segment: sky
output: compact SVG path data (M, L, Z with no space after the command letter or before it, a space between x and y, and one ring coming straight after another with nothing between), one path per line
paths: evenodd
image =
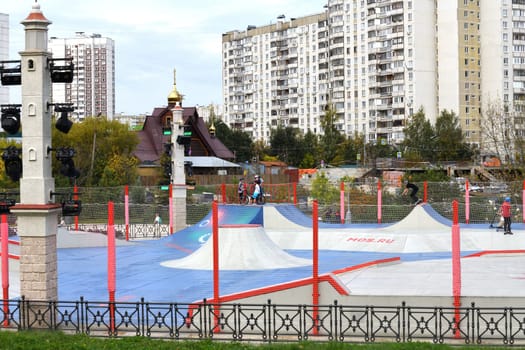
M91 0L87 1L69 0L37 0L43 13L52 23L49 27L48 36L61 38L74 37L76 32L84 32L88 35L97 33L115 40L116 96L116 113L135 114L151 114L153 108L167 105L167 97L173 86L173 69L176 69L177 89L183 96L183 106L222 104L222 34L234 30L245 30L248 25L262 26L275 23L278 16L284 14L286 20L322 12L326 0L195 0L191 1L173 0ZM19 52L24 50L24 27L20 23L30 13L34 0L2 0L0 12L9 14L10 55L9 60L20 60ZM10 103L20 103L20 89L10 87Z

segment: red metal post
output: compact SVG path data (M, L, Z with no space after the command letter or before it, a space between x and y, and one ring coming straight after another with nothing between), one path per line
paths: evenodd
M381 183L382 182L378 181L377 188L377 219L378 223L381 223L382 221L382 194Z
M221 330L218 328L219 322L220 309L219 300L220 295L219 284L219 232L218 209L218 204L216 200L212 203L212 228L213 250L213 292L214 298L216 305L214 309L214 332L218 332Z
M458 338L460 337L460 333L459 329L460 323L460 311L459 309L461 305L461 260L460 233L458 213L458 203L455 199L453 202L453 214L452 237L452 269L453 281L452 285L453 291L453 297L455 320L455 337Z
M313 290L312 294L313 298L313 320L314 324L313 331L314 335L318 335L318 316L319 294L319 250L318 227L318 201L314 199L313 204L312 218L313 234L313 258L312 256L313 264L312 278Z
M75 226L75 230L78 231L79 229L79 218L77 214L74 218ZM78 188L76 184L74 186L74 194L73 198L74 200L78 200Z
M470 220L470 199L469 182L470 181L466 180L465 185L465 222L468 224Z
M125 237L126 241L129 241L129 186L127 185L125 185Z
M222 182L221 187L222 203L225 204L227 203L226 192L226 185L227 184L223 183Z
M9 302L8 304L9 296L9 254L8 249L9 239L8 232L7 215L2 213L0 226L1 234L1 247L2 255L1 253L2 271L2 278L3 300L3 312L5 316L4 319L3 326L6 327L9 325Z
M524 224L525 222L525 180L523 181L522 196L522 206L523 210L522 211L523 219L522 219Z
M110 332L114 335L115 329L115 306L116 276L116 260L115 241L114 218L114 204L110 201L108 204L108 229L107 233L108 245L108 281L109 303L110 328Z
M424 181L424 189L423 198L423 202L426 203L428 202L428 182L426 181Z
M340 220L341 224L344 224L345 222L345 214L344 216L345 210L345 186L344 181L341 181L340 188Z
M297 182L294 182L293 185L293 204L296 205L297 205ZM524 211L525 213L525 210Z
M173 184L170 183L169 186L169 230L170 234L173 234L174 232L174 226L173 207Z

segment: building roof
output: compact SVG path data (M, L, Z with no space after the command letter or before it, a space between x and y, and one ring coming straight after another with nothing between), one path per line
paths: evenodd
M230 162L226 160L215 157L201 157L185 156L183 161L191 161L193 167L204 168L230 168L241 167L238 164Z
M146 117L142 130L138 131L139 143L135 151L135 156L140 160L143 165L152 164L158 164L161 157L164 151L164 144L171 142L171 137L163 135L163 127L172 116L172 111L173 105L169 105L165 107L158 107L154 109L151 115ZM193 156L216 157L221 159L230 160L234 159L234 155L220 140L209 133L206 123L199 116L195 107L183 107L183 113L184 125L191 125L193 133L191 147Z

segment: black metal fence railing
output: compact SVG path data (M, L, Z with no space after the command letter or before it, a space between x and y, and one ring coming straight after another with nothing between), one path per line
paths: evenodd
M438 343L460 343L525 345L525 308L494 308L478 307L474 303L467 307L412 307L403 303L398 306L361 306L339 305L336 301L331 305L300 305L262 304L215 304L205 301L196 304L158 303L147 302L142 299L138 302L89 302L82 298L77 302L33 301L22 299L16 300L3 300L0 315L0 328L20 330L40 329L59 330L68 333L115 337L132 336L178 339L201 339L268 342L308 340L312 341L371 342L394 341L398 342L427 341Z

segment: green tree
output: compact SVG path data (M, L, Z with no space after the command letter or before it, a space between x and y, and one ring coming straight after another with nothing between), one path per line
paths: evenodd
M215 127L215 136L230 150L235 153L235 162L242 162L251 160L253 156L253 140L249 134L241 130L231 130L228 125L224 123L221 119L214 119L213 123ZM211 126L211 123L208 125Z
M278 159L292 166L298 166L303 158L305 151L302 147L298 129L291 127L284 127L280 125L275 129L273 129L270 139L271 150L270 154L278 157Z
M435 147L435 134L432 126L429 120L425 116L423 109L419 109L417 113L413 114L410 118L404 130L405 139L403 140L402 145L404 152L404 157L409 160L416 161L431 160L435 155L434 151Z
M299 146L303 151L303 157L300 162L299 165L300 168L314 168L319 160L316 160L316 155L318 155L319 142L318 141L318 136L309 129L304 135L300 135L299 144L301 145Z
M320 152L322 159L327 164L331 163L337 155L337 151L338 145L342 142L344 138L341 134L337 128L336 123L338 116L333 108L327 108L325 112L320 121L320 125L324 133L320 137Z
M129 157L118 154L112 154L103 171L99 184L100 186L111 187L135 183L138 176L137 169L138 163L138 159L134 157Z
M435 129L435 142L436 152L434 152L434 160L439 160L443 161L452 160L470 160L474 154L473 150L471 148L464 140L464 136L459 123L458 117L452 112L444 110L437 119L434 129Z
M53 144L53 148L68 147L74 147L76 154L73 159L76 167L80 172L80 176L76 181L77 184L84 186L96 186L100 184L102 179L107 182L111 167L106 169L108 165L112 160L114 155L118 155L123 158L134 158L133 153L139 142L137 134L129 130L127 125L121 123L115 120L110 121L105 117L88 117L83 122L75 123L68 134L64 134L53 128L52 132ZM58 169L61 166L59 161L53 160L53 172L57 186L70 186L70 179L61 176ZM119 177L129 180L134 183L133 177L136 176L136 168L132 167L125 167L123 172L117 173ZM132 164L132 160L128 160L121 164ZM104 177L105 171L107 175Z
M324 172L320 172L312 181L311 195L313 198L318 200L319 204L330 204L336 202L339 195L339 191L337 187L330 183Z

